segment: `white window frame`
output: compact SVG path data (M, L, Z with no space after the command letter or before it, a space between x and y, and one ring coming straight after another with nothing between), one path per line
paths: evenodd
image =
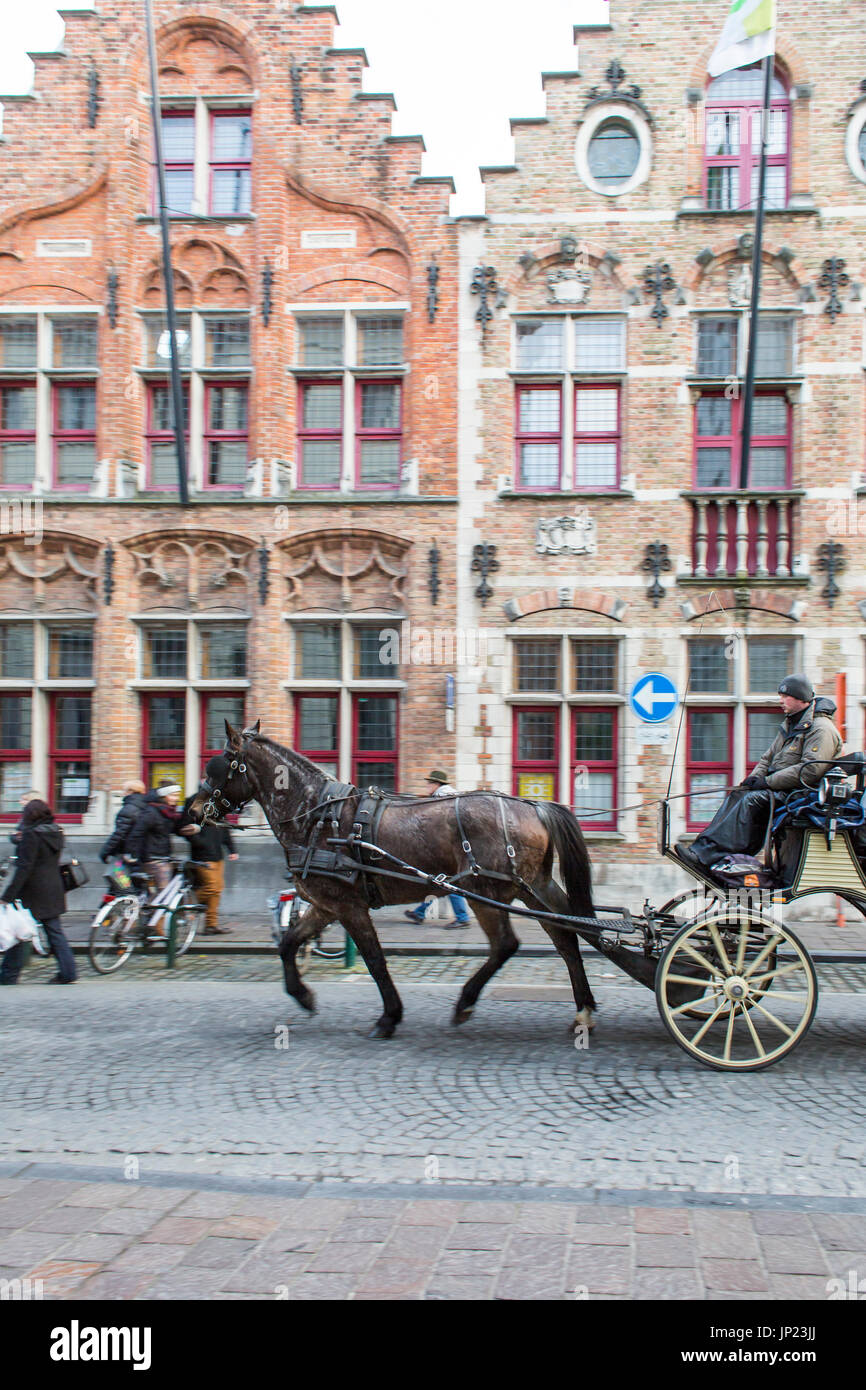
M360 693L392 694L400 698L409 687L406 679L399 677L380 680L354 678L354 636L357 628L379 626L383 630L394 628L399 635L402 655L403 624L408 621L405 614L381 611L347 617L341 613L323 611L319 613L283 614L289 629L290 668L292 676L281 684L290 696L294 718L294 696L308 694L332 694L338 697L338 779L350 782L353 757L352 738L352 719L353 695ZM305 679L300 676L300 644L297 639L298 630L305 626L340 626L340 677L328 679ZM293 728L293 741L297 743L297 730ZM397 668L403 670L402 659Z
M66 380L98 382L100 376L99 355L94 366L87 368L56 368L52 366L53 346L53 321L62 317L94 318L98 324L105 311L100 306L15 305L0 307L0 319L35 318L37 323L36 366L29 368L0 368L0 380L19 380L33 378L36 390L36 433L34 479L31 488L3 489L0 498L10 496L17 492L38 495L53 492L52 429L52 385ZM99 475L106 461L96 457L91 491L96 490ZM69 498L89 494L63 489L57 495ZM96 437L99 443L100 413L97 409Z
M297 381L314 381L319 377L342 381L343 434L339 489L328 489L329 493L355 493L356 416L355 411L356 387L358 382L399 377L401 381L401 445L405 455L406 441L406 378L409 372L405 348L405 338L410 304L402 302L367 303L360 305L302 303L288 303L285 308L293 315L295 340L292 373ZM366 366L358 361L358 321L384 317L401 319L403 328L403 362L394 365ZM343 323L343 362L332 367L307 367L301 362L303 339L301 324L304 319L332 319ZM417 493L417 469L414 476L404 456L400 464L400 482L393 495ZM293 487L297 486L300 474L296 434L292 443L293 469ZM298 414L300 410L300 389L297 390Z
M575 390L581 383L617 385L620 393L619 409L620 427L620 491L627 475L624 427L625 423L624 392L628 376L628 313L621 311L559 311L542 309L536 312L525 311L511 316L511 374L516 386L525 386L558 384L561 392L561 476L559 492L575 491ZM590 318L619 321L622 329L622 366L618 369L609 369L593 372L576 366L575 324L577 320ZM518 367L518 323L542 320L559 320L563 325L565 344L562 369L532 369ZM509 488L517 489L516 464L512 463ZM593 493L597 490L580 488L580 492ZM599 496L607 495L603 489L597 489Z

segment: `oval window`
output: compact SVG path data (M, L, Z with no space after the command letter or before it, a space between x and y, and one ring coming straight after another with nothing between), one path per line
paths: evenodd
M865 123L859 134L858 150L859 156L864 173L866 175L866 125Z
M588 165L590 173L595 182L610 190L628 181L636 171L640 156L640 142L634 130L622 120L609 120L600 126L590 140L588 151Z

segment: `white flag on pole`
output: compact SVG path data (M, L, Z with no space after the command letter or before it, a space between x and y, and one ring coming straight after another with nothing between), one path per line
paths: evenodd
M716 77L730 70L750 65L775 52L776 0L730 0L730 10L720 39L709 61L708 71L711 76Z

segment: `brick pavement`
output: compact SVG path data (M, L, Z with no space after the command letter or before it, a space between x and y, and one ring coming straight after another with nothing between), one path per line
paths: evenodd
M300 1196L262 1195L226 1188L33 1178L0 1177L0 1278L41 1280L45 1299L376 1299L399 1300L582 1299L827 1300L828 1280L866 1271L866 1209L842 1213L803 1208L627 1205L617 1200L536 1200L532 1193L500 1201L491 1193L469 1200L415 1187L402 1197L372 1195L348 1186L340 1196L322 1196L313 1187Z

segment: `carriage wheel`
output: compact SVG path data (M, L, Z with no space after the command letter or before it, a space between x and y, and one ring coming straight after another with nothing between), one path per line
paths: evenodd
M818 993L817 977L809 955L793 932L777 920L739 906L724 907L684 926L670 942L660 960L656 975L656 997L660 1015L677 1044L704 1064L717 1070L749 1071L765 1069L790 1052L803 1039L814 1017Z
M658 909L658 917L665 916L674 921L680 928L718 911L727 898L722 890L715 893L708 889L691 889L683 892ZM714 1011L718 1001L718 989L710 982L702 995L694 1001L693 1007L685 1011L687 1017L703 1020ZM768 968L775 967L776 953L775 947L767 962ZM753 1003L748 998L744 1003L744 1007L751 1008Z

